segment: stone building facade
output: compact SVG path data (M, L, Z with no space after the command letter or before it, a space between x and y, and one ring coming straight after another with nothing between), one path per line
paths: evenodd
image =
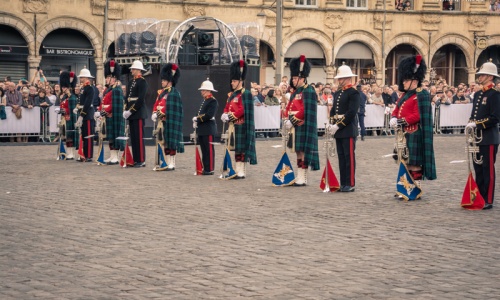
M393 84L396 78L397 62L406 55L420 53L434 70L437 77L442 77L452 84L473 81L476 67L491 58L495 64L500 65L500 14L489 11L489 2L479 1L443 2L427 0L409 0L410 8L406 11L398 11L393 1L368 0L283 0L282 52L285 63L282 74L288 75L287 61L298 54L303 53L313 61L314 66L310 81L333 82L336 68L345 61L361 78L380 84ZM275 2L268 0L201 0L195 1L169 0L109 0L107 29L104 34L106 0L22 0L9 2L0 13L0 76L10 75L15 79L34 76L38 67L44 68L50 80L57 78L59 68L70 68L77 72L84 66L89 67L96 76L98 82L103 82L103 63L115 38L113 22L126 19L146 18L183 20L196 16L212 16L226 23L243 22L258 22L260 26L260 40L261 82L274 83L276 51L276 25ZM442 10L454 6L454 10Z

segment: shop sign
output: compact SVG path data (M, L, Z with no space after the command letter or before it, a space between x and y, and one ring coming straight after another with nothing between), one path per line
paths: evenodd
M60 48L45 48L44 46L43 50L43 54L49 55L74 56L94 56L94 52L96 52L92 49L80 49Z
M13 55L19 54L28 55L29 53L28 49L27 47L19 46L0 46L0 54L15 54Z

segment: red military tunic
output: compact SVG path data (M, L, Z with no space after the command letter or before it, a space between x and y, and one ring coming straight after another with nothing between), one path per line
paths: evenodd
M237 119L234 123L237 124L243 124L244 122L244 107L242 99L243 88L242 90L234 92L235 93L230 94L229 100L228 100L224 109L224 113L231 114Z
M290 100L284 113L286 118L290 118L288 117L293 116L294 118L299 120L298 123L299 126L303 124L304 122L305 111L304 106L302 95L302 93L296 93L293 99Z
M170 93L170 88L167 88L163 90L159 90L158 93L159 94L154 104L153 108L153 112L156 112L161 119L165 121L166 107L166 101L169 91Z
M404 93L400 98L391 116L396 118L405 120L408 125L405 126L405 131L410 133L415 131L418 129L418 125L420 121L420 115L418 106L417 95L415 94L411 96L405 102L400 105L399 103L404 97Z
M69 97L66 97L60 104L60 109L63 110L64 110L64 116L66 121L69 121L71 116L71 113L69 107Z
M112 89L109 89L109 90L104 96L101 104L98 109L100 112L105 111L106 113L106 117L110 118L112 115Z

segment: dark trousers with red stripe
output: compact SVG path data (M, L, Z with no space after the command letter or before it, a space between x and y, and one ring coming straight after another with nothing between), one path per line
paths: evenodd
M144 133L144 119L134 119L129 121L130 135L130 143L132 148L132 152L134 163L141 163L145 162L145 156Z
M213 140L213 135L208 135L206 136L199 136L198 138L198 142L200 146L202 154L202 159L204 171L209 172L215 171L214 170L214 162L215 156L214 145L212 144Z
M355 140L354 136L349 138L336 138L336 144L339 163L340 175L340 186L355 186Z
M474 163L474 167L476 176L476 181L481 195L484 199L487 204L493 204L494 199L495 181L495 167L496 157L498 149L498 145L479 145L479 155L482 156L482 161L483 161L481 165Z
M92 118L92 120L84 120L82 124L82 132L83 150L85 157L85 158L90 159L88 158L93 158L93 137L85 138L94 134L95 126L95 122Z

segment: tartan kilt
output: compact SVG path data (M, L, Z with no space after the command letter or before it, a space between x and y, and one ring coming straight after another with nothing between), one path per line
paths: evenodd
M295 126L295 152L305 152L306 146L306 126L302 125L300 126Z
M421 129L419 128L418 130L412 133L406 133L407 146L409 151L408 165L422 166L424 161L423 157L424 153L423 142L423 138Z
M246 148L246 143L247 139L246 128L244 124L240 125L234 124L235 138L235 153L246 153L247 149Z
M115 139L119 137L125 135L122 129L123 126L116 121L120 121L112 118L114 117L108 118L106 116L106 138L105 140L109 141L109 144L115 149L120 149L120 150L124 149L124 141L122 140L117 140Z

